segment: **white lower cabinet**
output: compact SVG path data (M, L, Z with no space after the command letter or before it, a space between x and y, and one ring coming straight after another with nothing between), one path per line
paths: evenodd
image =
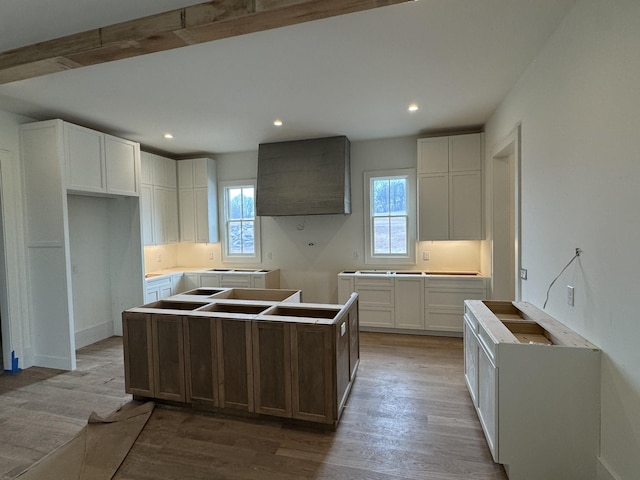
M172 289L172 280L170 276L148 279L145 280L145 304L161 300L170 296L173 294Z
M600 384L600 352L597 347L529 303L467 300L465 304L464 358L466 383L493 458L497 462L503 464L510 480L553 479L570 479L593 480L597 479L597 464L599 448Z
M486 298L486 283L484 278L472 276L468 277L429 276L425 279L424 306L425 329L443 332L462 332L464 307L464 300L471 299L481 300Z
M432 275L419 272L401 272L361 273L353 272L341 272L338 276L338 300L340 304L347 301L352 292L359 293L360 327L386 329L423 331L459 335L463 332L463 302L467 299L484 299L486 295L486 278L475 276Z
M359 294L359 300L360 326L382 327L391 328L395 327L395 298L394 279L392 276L384 274L375 274L370 276L356 276L354 284L355 289Z

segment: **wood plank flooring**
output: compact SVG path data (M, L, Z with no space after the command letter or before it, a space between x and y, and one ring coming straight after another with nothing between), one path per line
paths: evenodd
M427 479L440 480L507 480L502 467L493 463L464 383L461 339L433 337L362 333L361 362L356 381L340 424L335 432L283 425L280 421L239 419L168 408L157 408L115 477L116 480L292 479L379 480ZM121 339L113 338L78 351L78 371L64 373L43 369L29 369L16 376L4 375L0 379L0 477L13 478L26 466L71 437L83 427L91 410L107 413L130 399L124 392Z

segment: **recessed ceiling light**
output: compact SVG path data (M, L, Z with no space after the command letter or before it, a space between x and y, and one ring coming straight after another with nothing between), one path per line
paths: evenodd
M274 126L278 126L278 127L283 125L283 124L282 120L278 119L274 120L273 124Z
M172 139L174 138L172 134L170 133L164 133L163 136L165 139Z
M408 110L410 112L414 112L418 111L420 107L416 104L414 103L409 105Z

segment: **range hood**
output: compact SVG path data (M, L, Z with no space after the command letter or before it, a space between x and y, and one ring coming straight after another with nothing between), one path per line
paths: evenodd
M259 145L256 197L256 215L261 216L284 216L346 214L351 214L350 189L350 143L346 136L329 137L286 142L264 143Z

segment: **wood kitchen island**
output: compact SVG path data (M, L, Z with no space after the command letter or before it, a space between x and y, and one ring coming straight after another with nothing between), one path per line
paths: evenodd
M300 292L292 290L200 288L125 311L122 313L126 392L139 398L212 411L258 417L264 415L335 427L339 421L357 371L359 360L358 294L354 293L344 305L300 303Z

